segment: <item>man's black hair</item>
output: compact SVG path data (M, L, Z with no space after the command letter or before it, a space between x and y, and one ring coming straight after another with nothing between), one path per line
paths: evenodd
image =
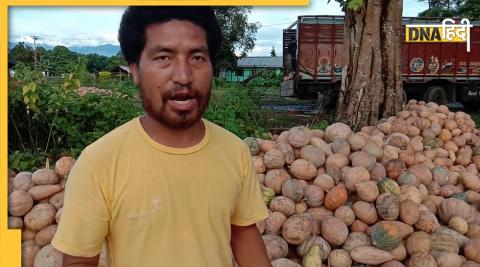
M146 27L152 24L167 22L171 20L181 20L188 21L204 29L206 33L210 59L213 65L220 49L222 41L222 33L214 12L211 7L200 6L196 7L178 6L133 6L127 8L124 13L121 20L118 39L120 43L121 49L126 61L130 64L139 62L141 54L146 44Z

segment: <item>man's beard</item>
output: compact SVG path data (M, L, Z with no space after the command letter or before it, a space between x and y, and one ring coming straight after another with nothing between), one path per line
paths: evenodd
M146 97L141 83L139 83L141 101L144 109L149 116L159 123L169 128L176 129L185 129L189 128L199 121L207 108L211 95L210 89L207 94L201 95L196 91L191 88L191 86L187 87L191 95L197 102L197 107L192 111L172 111L168 112L167 109L168 102L177 89L170 90L162 96L161 110L154 109L155 105L151 100ZM171 116L172 112L176 115Z

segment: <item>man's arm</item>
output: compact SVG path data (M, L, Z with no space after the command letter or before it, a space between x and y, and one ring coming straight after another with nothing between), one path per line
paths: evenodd
M63 254L63 267L93 267L91 266L97 267L99 262L99 259L100 255L99 255L92 257L78 257L67 255L68 254Z
M271 263L268 259L265 246L260 234L255 224L247 226L241 226L231 225L231 247L236 261L240 267L271 267Z

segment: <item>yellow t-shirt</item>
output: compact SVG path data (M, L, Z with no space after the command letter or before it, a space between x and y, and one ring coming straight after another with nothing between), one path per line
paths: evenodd
M108 260L113 267L199 266L220 267L231 266L232 262L230 244L231 224L243 226L252 224L267 217L268 213L261 196L260 186L251 160L248 148L238 137L205 119L206 133L201 143L188 148L174 148L161 145L149 137L141 125L139 118L135 118L104 136L86 148L79 157L69 176L66 186L63 215L52 244L58 251L74 256L91 257L101 253L103 242L107 240Z

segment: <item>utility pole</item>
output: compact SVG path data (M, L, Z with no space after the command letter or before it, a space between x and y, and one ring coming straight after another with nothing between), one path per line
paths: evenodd
M39 38L38 36L32 35L31 37L33 38L34 42L34 68L36 71L37 63L37 51L36 42Z

